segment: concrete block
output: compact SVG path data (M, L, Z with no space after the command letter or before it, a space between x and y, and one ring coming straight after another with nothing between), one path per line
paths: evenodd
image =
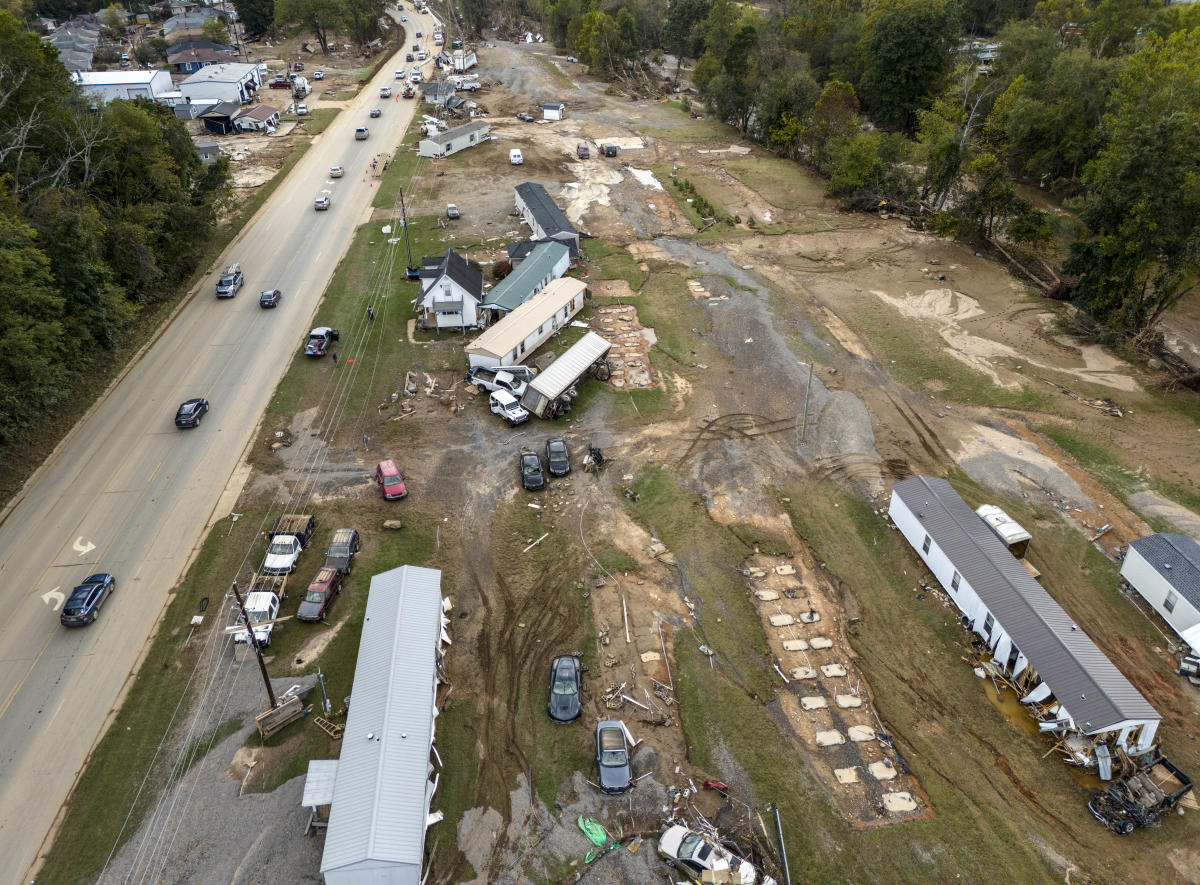
M800 615L801 622L808 624L817 623L820 619L820 614L814 611L805 612Z
M808 650L809 646L805 640L796 638L794 639L787 639L783 640L782 644L785 651L798 652Z
M795 575L796 571L795 567L790 564L781 564L783 565L776 566L774 570L776 574L783 576L788 576Z
M845 785L858 783L859 779L857 771L853 766L848 768L841 768L833 770L838 783Z
M769 589L761 589L755 591L755 596L761 601L768 602L778 600L780 595L777 591Z
M640 658L643 663L649 663L662 660L662 655L658 652L652 651L648 651L641 654Z
M777 627L789 626L795 623L795 617L787 613L778 613L769 616L769 621L772 626Z
M836 730L821 730L816 732L815 738L816 742L819 747L826 747L840 745L845 743L845 736Z
M822 665L820 669L823 675L827 677L843 677L847 675L847 670L842 664L830 664Z
M834 697L839 708L848 709L861 707L862 703L862 699L854 695L839 694Z
M827 706L827 702L825 698L820 696L807 696L801 698L800 702L803 710L809 711L823 709Z
M868 769L871 775L878 781L885 781L893 779L897 776L897 771L890 759L885 759L869 764Z
M791 678L797 680L809 680L814 679L818 676L814 668L804 666L792 668L789 673Z
M831 648L833 646L833 642L830 638L821 636L811 638L810 642L811 648L818 650Z
M876 735L873 729L868 726L860 725L853 725L847 730L851 741L856 743L874 740Z
M913 799L910 793L906 792L885 793L882 799L885 808L889 811L895 813L904 813L916 810L917 804Z

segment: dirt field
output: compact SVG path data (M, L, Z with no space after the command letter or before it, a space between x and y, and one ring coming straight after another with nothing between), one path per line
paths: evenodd
M1030 529L1042 582L1164 716L1160 732L1166 754L1195 777L1200 694L1173 674L1169 642L1118 587L1116 558L1130 540L1163 528L1195 532L1200 462L1195 458L1198 400L1160 390L1157 374L1060 332L1060 307L1028 296L1000 266L895 219L845 214L823 197L820 181L670 104L623 101L542 46L503 44L481 50L481 76L496 83L474 96L490 113L496 141L418 168L409 215L440 216L446 201L463 209L461 222L423 234L424 255L453 246L487 265L525 233L512 215L514 184L540 180L588 235L589 326L623 336L621 384L589 382L566 420L504 429L464 384L461 340L415 341L406 332L412 288L389 282L392 314L380 317L378 370L353 390L362 414L322 431L324 366L294 366L262 428L265 441L278 429L327 447L315 503L360 526L369 547L390 544L368 470L383 455L398 457L414 491L400 513L423 534L421 562L441 569L454 606L451 697L437 724L444 773L434 806L447 815L427 836L433 882L663 882L653 843L666 820L706 820L771 854L767 805L778 806L796 881L991 882L1000 868L1015 882L1200 882L1195 812L1122 840L1107 834L1085 808L1096 779L1066 769L1028 724L972 674L970 639L938 590L922 590L923 568L882 517L891 482L919 472L949 477L970 503L999 502ZM623 718L639 742L632 764L640 780L630 797L604 797L593 788L592 733L600 718ZM580 652L587 667L583 721L552 727L543 708L550 659ZM536 496L518 490L514 457L552 433L566 435L577 469ZM259 510L300 481L307 448L255 452L255 474L238 509ZM352 649L355 607L319 640L288 627L279 655L300 673ZM345 329L359 319L368 272L352 252L344 283L321 310ZM265 772L293 770L295 754L336 755L337 744L313 735L263 749L261 790L277 784ZM615 836L645 838L586 865L578 816L596 818ZM677 181L682 178L738 223L701 231ZM567 120L539 125L512 116L547 99L567 102ZM576 160L573 146L581 139L622 144L618 159ZM589 442L614 462L592 475L578 465ZM200 823L181 845L200 854L219 850ZM390 403L411 368L419 380L404 412ZM1196 318L1183 314L1167 323L1185 348ZM211 793L201 822L235 796ZM511 146L524 151L524 167L506 164ZM258 834L222 834L247 845ZM278 801L296 802L294 780Z

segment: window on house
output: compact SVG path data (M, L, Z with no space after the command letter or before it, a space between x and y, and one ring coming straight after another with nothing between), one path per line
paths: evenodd
M984 634L990 638L995 623L993 615L990 613L985 617L984 628Z
M931 545L931 537L926 533L923 543L922 548L923 552L928 553L930 549Z
M1163 606L1168 613L1173 612L1177 602L1177 594L1169 590L1168 593L1164 601Z
M961 581L961 574L955 571L952 578L951 585L951 589L955 591L959 588Z

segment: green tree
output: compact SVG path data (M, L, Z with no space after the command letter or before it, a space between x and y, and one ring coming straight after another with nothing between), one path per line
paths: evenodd
M628 42L617 22L605 12L594 10L583 16L578 34L574 42L576 55L595 72L605 74L618 74L625 70L633 56L634 48Z
M259 36L269 33L275 26L275 0L233 0L233 4L238 14L241 25L248 36Z
M343 7L341 0L277 0L275 7L276 24L281 27L295 22L314 35L326 55L329 50L329 31L342 25Z
M380 35L379 20L384 15L385 5L384 0L342 0L342 23L349 32L352 39L358 46L363 46Z
M859 84L859 95L878 123L910 129L915 122L917 109L926 97L939 91L950 63L950 50L959 33L956 7L946 0L884 0L867 18L863 41L865 69Z
M822 153L827 143L834 138L847 138L857 133L861 125L858 100L853 88L850 84L835 79L826 84L813 108L803 132L803 140L815 163L819 166L822 160Z
M122 7L118 4L112 4L105 8L101 15L101 19L104 25L114 31L122 32L126 25L126 16Z
M712 0L672 0L667 9L667 17L663 29L663 47L676 58L675 80L677 83L684 58L698 58L704 48L704 39L702 25L712 7Z
M1080 277L1074 301L1112 332L1138 334L1148 329L1185 294L1195 289L1200 271L1200 97L1194 85L1200 81L1200 30L1173 33L1166 42L1151 38L1149 47L1133 55L1120 77L1102 127L1103 146L1083 176L1089 189L1080 214L1091 235L1087 241L1073 243L1065 270Z
M230 34L228 26L223 19L216 17L205 20L202 25L201 30L203 39L224 45L230 44Z

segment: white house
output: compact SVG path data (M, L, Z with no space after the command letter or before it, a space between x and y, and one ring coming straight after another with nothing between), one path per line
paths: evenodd
M113 71L81 71L71 75L83 93L106 104L114 100L143 98L167 103L163 98L174 91L170 73L164 70L117 70Z
M563 120L566 114L565 104L561 102L547 102L543 104L543 120Z
M1121 570L1121 575L1192 649L1200 652L1200 545L1192 537L1176 534L1156 534L1131 542Z
M483 279L481 271L451 249L438 258L424 258L420 272L421 294L419 303L422 327L428 329L464 329L479 326L479 303L482 296Z
M438 132L421 139L418 144L418 156L432 158L446 157L465 149L486 142L490 134L490 124L479 119L443 132Z
M1067 740L1074 732L1093 739L1083 744L1081 764L1096 764L1094 744L1112 744L1134 755L1153 747L1160 715L1010 552L1004 543L943 479L916 475L894 485L888 515L962 613L962 621L988 645L993 663L1026 692L1020 701L1037 707L1039 729Z
M541 184L530 182L525 182L515 187L515 206L525 222L531 227L533 234L530 239L555 239L567 245L572 259L579 257L579 233Z
M518 307L465 347L471 367L500 367L519 363L564 326L582 309L586 294L586 286L582 281L572 278L561 278L550 283L539 293Z
M195 72L179 83L178 88L187 100L214 99L241 104L250 101L261 86L261 78L257 64L229 63L208 65Z

